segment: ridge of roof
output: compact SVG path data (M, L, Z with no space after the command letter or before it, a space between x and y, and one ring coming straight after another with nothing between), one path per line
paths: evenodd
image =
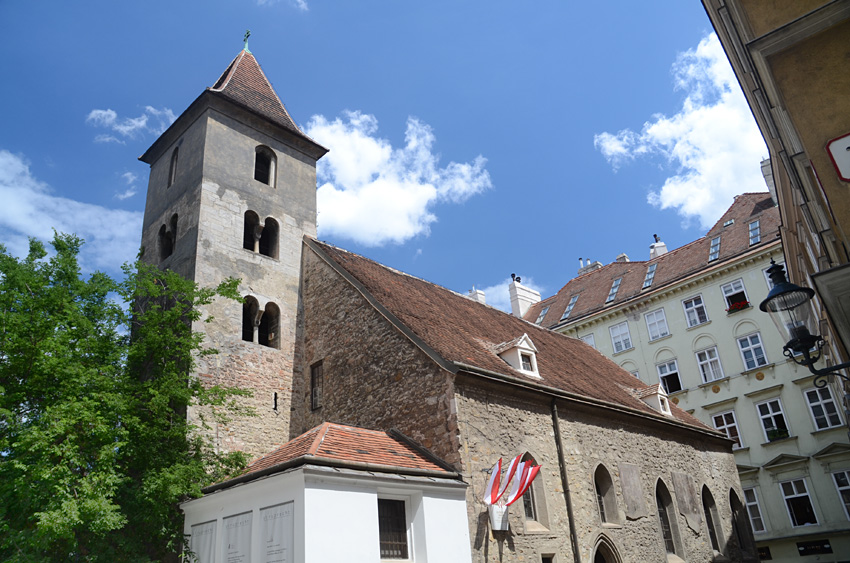
M305 236L308 246L360 292L380 312L417 346L426 351L438 364L480 375L490 374L523 384L528 383L542 390L549 389L578 399L589 399L591 404L605 405L667 422L671 420L633 396L626 388L641 388L646 385L593 348L575 338L555 332L465 297L449 289L398 271L367 258ZM513 368L495 352L498 345L520 338L524 333L535 342L539 377L531 377ZM683 427L705 431L711 429L689 414L678 410L674 420Z

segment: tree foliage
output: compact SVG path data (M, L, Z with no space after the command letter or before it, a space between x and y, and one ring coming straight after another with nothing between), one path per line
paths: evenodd
M82 241L72 235L56 235L52 243L56 253L49 257L42 243L32 240L27 258L17 260L0 245L0 559L7 561L133 561L162 560L179 550L183 523L177 502L200 494L201 488L239 469L245 461L241 454L218 455L203 438L203 432L187 423L186 410L192 405L209 406L211 411L225 415L234 409L233 399L240 391L204 386L191 374L196 356L215 352L203 348L202 334L191 331L191 323L202 321L201 307L217 298L238 298L235 279L213 289L200 288L176 274L140 263L125 269L125 280L118 282L99 272L82 279L77 259Z

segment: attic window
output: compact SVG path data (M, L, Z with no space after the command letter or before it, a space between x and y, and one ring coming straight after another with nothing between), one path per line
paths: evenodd
M659 397L661 412L665 414L672 414L668 403L667 399L663 397Z
M561 318L562 321L568 318L576 303L579 296L578 294L572 296L568 305L564 313Z
M622 278L616 278L613 282L607 298L606 303L612 302L616 297Z
M651 286L653 281L657 265L658 264L654 263L649 265L647 270L645 279L643 284L643 288L647 288Z
M734 225L734 219L730 219L725 222L724 222L723 226L724 228L732 225L733 223Z
M710 249L709 257L709 261L715 260L719 257L721 236L720 238L719 236L712 239Z
M543 320L550 307L551 306L546 306L541 310L537 319L534 324L540 324Z
M521 363L523 371L533 371L532 355L525 353L521 353L520 358L521 356Z
M754 245L760 242L761 239L760 234L760 221L756 220L749 224L749 244Z
M514 369L527 375L539 378L538 368L536 360L536 354L537 350L533 343L526 333L518 338L500 345L495 350L499 357Z

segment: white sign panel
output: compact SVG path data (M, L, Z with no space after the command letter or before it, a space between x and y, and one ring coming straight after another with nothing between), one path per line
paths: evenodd
M198 563L215 563L216 527L216 520L192 526L191 531L190 549L194 554Z
M263 552L262 563L292 563L293 559L292 551L294 534L293 502L288 502L260 510L263 534Z
M841 137L834 139L827 144L827 150L837 170L839 177L844 181L850 182L850 133Z
M253 516L251 512L240 514L223 519L224 527L224 561L227 563L250 563L251 559L251 526Z

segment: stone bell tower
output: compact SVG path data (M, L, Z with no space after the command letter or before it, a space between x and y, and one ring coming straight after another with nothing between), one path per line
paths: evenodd
M254 409L256 416L234 419L226 425L213 425L214 439L219 448L261 454L289 440L289 416L299 303L300 262L303 235L316 236L316 162L328 151L310 139L296 126L248 47L244 47L213 86L205 90L139 159L151 166L142 234L143 260L177 272L203 286L214 286L228 277L239 277L243 303L216 300L204 311L216 319L210 324L198 323L193 329L206 333L205 345L218 349L219 354L200 360L197 375L208 382L252 390L253 397L242 401ZM190 419L200 414L190 411Z

